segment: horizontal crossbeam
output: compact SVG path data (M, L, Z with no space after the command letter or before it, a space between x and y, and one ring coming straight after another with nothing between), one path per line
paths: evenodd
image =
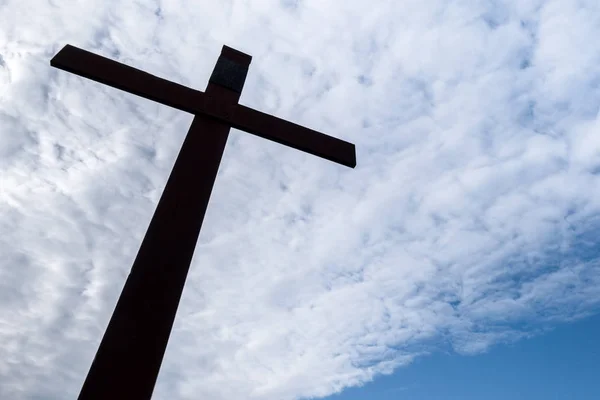
M50 63L52 66L171 107L196 115L206 115L227 123L232 127L352 168L356 166L355 146L350 143L238 104L221 108L211 102L211 98L202 92L161 78L132 67L67 44L52 59Z

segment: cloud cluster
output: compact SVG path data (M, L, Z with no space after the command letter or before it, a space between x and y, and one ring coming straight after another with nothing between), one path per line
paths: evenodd
M407 364L420 354L449 349L469 355L596 312L600 305L600 260L594 250L600 229L600 44L600 7L592 0L466 1L381 1L377 7L362 1L235 1L55 2L7 0L0 8L0 398L52 399L76 397L192 118L191 116L49 67L49 60L67 42L203 91L223 43L254 56L241 103L356 143L358 166L353 170L232 130L154 395L155 399L294 399L331 394Z

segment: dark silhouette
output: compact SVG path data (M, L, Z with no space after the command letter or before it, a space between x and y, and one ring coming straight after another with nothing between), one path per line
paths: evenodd
M251 60L250 56L228 47L224 46L211 76L205 93L165 80L136 69L67 44L49 63L53 66L172 107L194 114L194 118L144 238L78 398L82 399L149 399L152 394L174 320L191 260L231 126L236 128L353 168L356 164L354 145L238 104Z

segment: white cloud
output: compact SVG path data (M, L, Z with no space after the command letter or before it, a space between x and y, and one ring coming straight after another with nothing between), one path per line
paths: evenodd
M593 250L600 224L599 59L600 10L594 1L427 1L380 2L378 7L359 1L93 2L55 3L30 0L3 3L0 12L0 398L59 399L77 395L192 117L55 69L48 61L67 42L203 91L223 43L254 56L241 102L357 144L358 166L354 171L237 131L231 133L154 396L158 399L223 398L288 399L326 395L364 382L448 344L461 353L476 353L500 342L515 340L599 310L600 264Z

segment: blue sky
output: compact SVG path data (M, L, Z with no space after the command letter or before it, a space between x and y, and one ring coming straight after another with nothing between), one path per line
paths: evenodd
M49 67L49 60L67 43L203 91L224 43L253 57L240 103L357 144L357 168L349 169L233 129L228 141L153 398L290 400L329 396L370 382L385 385L387 373L425 374L462 365L475 377L487 363L506 363L515 349L552 339L539 333L552 329L577 338L579 327L600 311L600 258L596 249L600 228L600 51L600 11L598 0L382 0L375 3L361 0L247 1L174 0L57 2L37 0L7 0L0 7L0 399L59 399L76 397L193 116Z
M380 400L411 399L416 400L461 399L466 400L473 399L500 400L509 398L533 400L552 399L571 399L592 400L600 397L600 382L597 377L600 366L600 314L587 319L557 327L544 334L509 345L500 345L483 354L467 357L441 353L419 359L407 367L398 369L391 375L385 376L361 387L349 389L339 394L326 397L327 400L352 400L367 399Z

